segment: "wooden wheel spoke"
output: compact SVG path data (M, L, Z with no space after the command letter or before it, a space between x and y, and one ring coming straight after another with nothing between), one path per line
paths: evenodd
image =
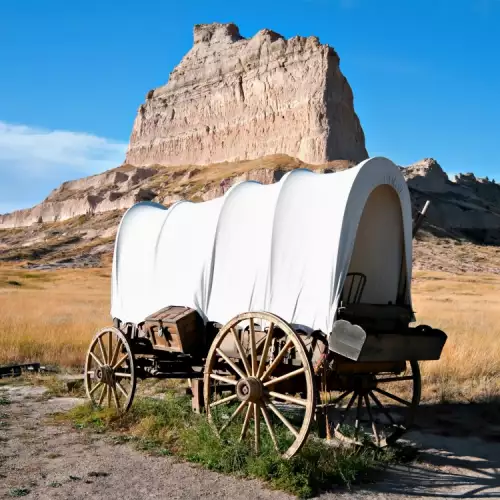
M354 403L356 398L357 394L358 393L354 392L346 408L342 414L336 427L337 428L341 427L340 426L344 421L346 417L348 412Z
M253 403L254 411L255 435L254 433L255 443L255 449L256 453L260 453L260 417L259 404L257 403Z
M392 399L402 404L407 406L411 406L413 404L412 403L401 398L384 390L379 388L375 388L374 390L382 394L387 397Z
M107 398L108 408L111 408L112 393L111 389L111 385L107 385Z
M279 393L274 391L268 391L268 395L276 399L279 399L285 401L305 407L307 407L308 403L308 401L304 399L300 398L293 397L288 395Z
M129 395L128 394L122 386L119 381L115 381L116 385L122 394L123 394L125 398L128 398Z
M132 378L132 375L129 373L120 372L116 372L114 373L115 377L126 378Z
M232 422L237 415L239 415L247 402L243 400L235 411L231 416L224 426L219 430L219 434L221 434Z
M272 363L265 372L262 376L261 379L263 381L268 377L269 377L279 364L280 363L287 352L293 345L293 341L290 337L285 345L278 354Z
M113 334L111 330L108 334L108 347L107 351L108 355L107 363L112 366L111 363L113 349L112 345L113 343Z
M355 431L355 437L357 437L358 436L361 418L362 405L363 401L361 393L360 395L359 393L358 400L357 408L356 412Z
M262 413L269 433L274 446L275 450L279 452L279 449L275 433L266 408L264 403L260 408Z
M249 403L246 413L241 433L239 439L241 441L244 439L248 430L251 415L252 411L252 405L250 404Z
M270 323L269 329L267 333L266 338L261 356L261 358L257 372L256 378L260 378L264 371L266 362L268 357L268 353L270 348L273 335L274 331L274 323Z
M276 384L283 381L294 377L303 373L305 373L305 368L303 367L301 368L296 370L275 378L269 380L263 383L264 387L265 387Z
M94 386L89 392L89 395L92 395L102 384L102 382L100 382Z
M401 377L392 377L376 379L377 383L388 383L393 382L406 381L413 380L413 376L403 376Z
M266 404L271 410L282 422L296 438L299 434L298 432L295 428L289 421L272 403L268 401Z
M226 362L241 378L245 379L247 377L246 376L234 362L230 360L230 359L221 349L217 348L216 350L217 354L223 358Z
M100 367L102 367L104 365L98 357L91 351L90 350L90 355L99 366Z
M236 398L237 400L237 394L234 394L232 395L219 400L213 401L215 402L210 403L210 407L212 408L235 400Z
M115 370L126 360L128 359L128 353L125 353L113 366L112 364L112 369Z
M102 389L101 394L98 402L98 406L101 406L104 399L105 394L107 387L104 383L103 386L103 391Z
M212 373L211 375L210 373L210 378L224 383L230 385L237 385L237 381L236 380L221 376Z
M255 327L253 318L250 318L249 323L250 344L251 348L251 360L252 364L251 369L251 376L255 376L257 372L257 357L255 337Z
M334 400L331 402L327 404L329 405L335 405L342 401L348 395L353 391L347 390L349 391L346 391Z
M116 389L115 385L112 385L111 388L113 394L113 398L116 405L118 411L120 408L120 406Z
M117 342L114 349L113 354L111 358L110 365L113 366L116 362L120 347L122 344L122 343L121 339L117 339Z
M104 360L102 364L107 364L107 353L104 347L101 336L99 336L97 340L98 340L98 344L102 355L103 360Z
M388 419L392 425L396 425L396 423L390 414L373 392L370 392L369 395L373 400L376 404L379 409L383 412Z
M374 435L377 446L379 445L380 441L380 440L377 429L376 424L371 411L371 407L369 399L367 395L368 394L364 394L364 399L367 410L368 415L371 422L373 434Z
M244 353L242 345L238 335L234 328L231 328L231 331L235 339L236 346L242 360L247 376L251 376L251 369L246 356Z

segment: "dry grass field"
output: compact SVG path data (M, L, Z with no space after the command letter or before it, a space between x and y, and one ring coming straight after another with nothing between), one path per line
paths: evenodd
M71 369L81 369L90 338L98 328L109 325L110 268L31 272L10 266L2 266L0 270L0 364L14 362L39 361L45 364L58 365ZM448 333L448 339L441 360L422 364L424 396L425 400L448 401L477 401L500 396L500 276L481 274L454 275L441 272L416 271L413 285L414 305L419 323L429 324Z
M110 271L106 269L80 269L57 271L29 271L3 266L0 270L0 364L12 362L39 361L44 364L59 365L72 368L81 367L90 339L96 330L110 324L109 312L110 296Z

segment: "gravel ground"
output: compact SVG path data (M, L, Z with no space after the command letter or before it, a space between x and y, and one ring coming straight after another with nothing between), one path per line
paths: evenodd
M154 457L146 455L125 444L113 444L108 437L69 429L67 425L48 425L46 417L52 413L70 408L82 400L72 398L44 398L44 388L25 386L2 386L0 395L12 402L0 405L0 498L7 498L24 493L28 499L154 499L275 499L282 500L294 498L286 494L269 490L258 481L247 481L214 473L186 463L179 463L169 457ZM426 433L419 430L409 434L408 438L419 445L422 450L417 463L392 468L382 475L380 482L348 492L339 490L321 495L320 499L364 498L379 499L478 498L500 498L500 429L498 415L495 423L479 404L466 407L436 407L422 409Z

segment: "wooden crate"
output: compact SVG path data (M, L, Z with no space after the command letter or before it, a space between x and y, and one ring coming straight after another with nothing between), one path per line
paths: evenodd
M204 345L204 329L202 320L196 310L190 308L179 306L168 306L147 317L144 324L144 328L155 349L173 352L179 352L190 354L200 350L200 347Z

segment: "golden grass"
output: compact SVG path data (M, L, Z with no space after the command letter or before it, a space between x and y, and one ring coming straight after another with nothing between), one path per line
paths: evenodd
M28 272L3 266L0 270L0 363L38 361L45 364L55 364L70 367L81 366L89 342L96 330L110 324L109 308L110 300L110 272L106 269L50 271Z
M419 324L428 324L444 331L449 335L440 360L421 363L425 398L438 398L442 400L478 400L500 395L500 275L472 274L456 275L440 272L416 271L413 285L414 307Z
M41 271L27 271L4 266L0 268L0 363L34 361L74 368L81 368L90 339L97 330L110 324L110 268L85 270ZM451 400L477 400L500 395L500 275L473 274L455 275L440 272L416 271L413 287L414 305L418 322L442 329L449 335L441 360L422 363L424 395L428 399Z

